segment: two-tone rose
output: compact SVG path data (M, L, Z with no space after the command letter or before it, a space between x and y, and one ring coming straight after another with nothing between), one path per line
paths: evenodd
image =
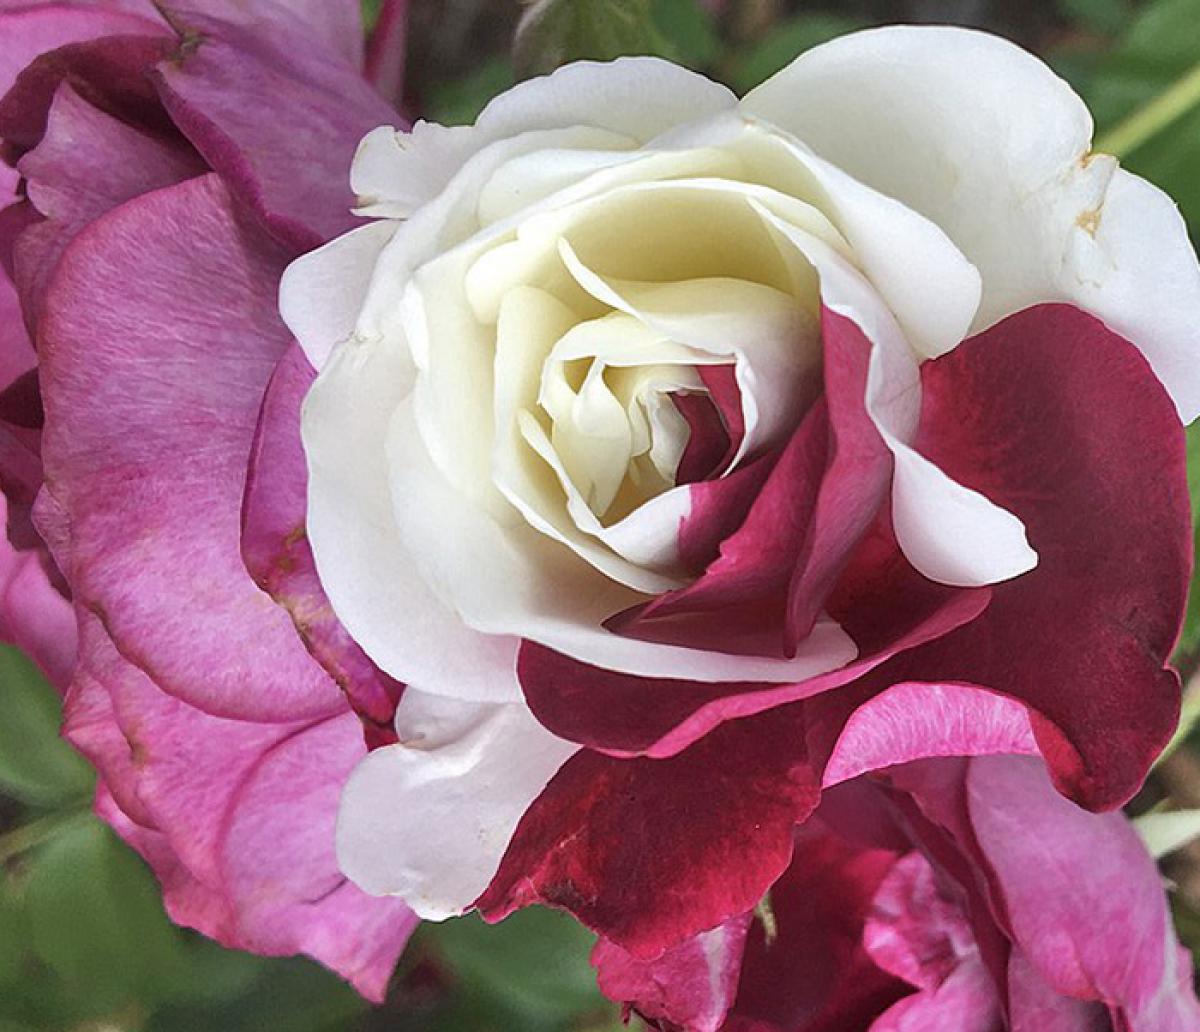
M346 630L380 668L407 686L394 718L399 742L373 752L350 779L339 820L339 860L367 891L396 894L429 918L477 906L490 918L537 900L566 908L615 943L645 958L751 908L792 860L794 828L817 807L837 742L859 722L886 716L857 772L928 755L1023 751L1043 755L1058 788L1089 808L1112 808L1130 797L1176 723L1179 681L1165 665L1179 628L1191 561L1181 422L1200 408L1200 271L1171 200L1090 148L1091 121L1081 101L1041 63L999 38L953 29L890 28L850 36L810 52L741 101L711 81L655 59L573 65L500 96L470 128L377 129L360 147L351 180L369 224L295 263L283 278L281 311L319 374L302 405L309 474L306 526L322 585Z

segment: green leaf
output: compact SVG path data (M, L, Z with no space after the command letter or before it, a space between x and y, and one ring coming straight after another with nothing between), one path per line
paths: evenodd
M374 27L378 19L382 6L383 0L362 0L363 26L365 31L370 32Z
M488 926L475 915L423 929L423 941L439 952L460 980L468 1001L474 1001L481 1013L491 1013L497 1029L558 1030L569 1024L578 1028L586 1020L599 1025L614 1009L600 995L589 959L595 938L569 916L544 908L530 908L516 913L497 926Z
M729 84L737 93L744 94L783 68L806 50L863 26L863 22L852 17L830 14L811 13L797 16L781 23L759 41L735 57L728 74Z
M513 63L517 76L522 79L549 72L568 62L581 59L610 60L625 55L648 54L675 58L676 52L654 21L652 0L536 0L528 8L517 27L513 47Z
M272 1032L341 1032L358 1027L358 1022L368 1011L368 1005L346 984L311 961L299 958L272 959L261 965L259 977L239 993L227 992L204 1007L174 1004L158 1009L141 1032L259 1032L268 1028Z
M33 952L62 982L66 993L92 1002L93 1013L103 1013L133 1002L151 1006L161 1001L218 999L247 988L263 968L261 959L228 951L182 931L170 922L163 910L159 886L146 865L95 818L85 815L67 825L29 857L24 893Z
M1186 429L1188 483L1191 502L1196 548L1200 553L1200 420ZM1193 576L1183 628L1175 656L1178 661L1194 655L1200 648L1200 569ZM1186 735L1188 728L1181 728L1181 735Z
M1124 29L1132 17L1133 9L1129 0L1059 0L1058 5L1061 12L1087 30L1103 35L1114 35Z
M1056 54L1053 65L1071 81L1087 102L1103 134L1165 92L1200 62L1200 0L1158 0L1143 7L1116 46L1105 52ZM1162 187L1175 198L1192 227L1200 226L1200 107L1168 123L1122 158L1125 166Z
M11 646L0 645L0 695L3 699L3 718L0 722L0 789L30 805L49 807L88 797L93 783L93 775L87 763L60 737L61 705L58 694L45 680L32 662Z
M28 933L23 908L18 897L14 879L0 868L0 997L5 993L4 987L17 983L23 976L27 953Z
M431 89L426 105L426 111L429 118L444 125L464 125L473 123L481 111L491 99L514 84L512 64L507 58L495 58L482 63L474 74L466 78L453 82L436 85Z
M715 63L720 49L720 37L712 14L695 0L653 0L651 11L652 19L662 38L668 41L678 61L694 68L703 68Z

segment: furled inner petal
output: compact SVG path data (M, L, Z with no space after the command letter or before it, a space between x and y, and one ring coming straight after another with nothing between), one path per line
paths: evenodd
M702 172L701 177L624 183L606 194L531 216L487 245L457 254L470 310L440 315L446 296L424 292L426 270L417 272L423 323L457 335L456 347L482 351L494 332L492 485L535 528L566 545L607 575L645 594L668 590L685 580L678 556L678 528L690 505L689 493L677 486L677 472L691 432L673 397L708 394L700 369L722 364L733 370L739 404L734 453L714 475L726 473L788 432L819 391L820 346L815 318L817 290L812 266L793 248L782 246L747 200L757 196L812 230L841 253L846 243L812 205L761 188L710 178L719 162L705 149L641 160L656 175ZM486 410L487 379L464 374L461 365L457 374L477 410ZM605 280L586 263L643 277ZM454 459L444 440L430 443L432 454ZM442 360L423 351L415 357L420 367ZM418 419L425 415L418 389Z

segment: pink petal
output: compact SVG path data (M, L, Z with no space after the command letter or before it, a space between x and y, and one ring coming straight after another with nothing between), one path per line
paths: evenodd
M1108 1008L1095 1001L1085 1001L1062 995L1048 985L1019 948L1015 948L1009 961L1008 974L1008 996L1010 1023L1013 1032L1111 1032L1113 1025ZM1169 1026L1155 1025L1147 1027L1147 1032L1152 1028L1158 1032L1170 1032Z
M253 583L241 560L239 515L246 467L263 390L289 340L275 312L275 288L286 257L245 223L216 177L202 177L141 197L104 216L77 237L64 257L49 296L42 353L47 423L44 450L49 488L69 520L71 545L65 564L78 602L103 613L108 632L165 690L210 713L245 719L307 720L339 712L343 703L335 686L305 651L288 617Z
M936 987L905 998L897 1002L869 1026L869 1032L926 1032L943 1029L959 1032L997 1032L1002 1026L1003 1018L998 1003L994 986L984 966L977 962L961 965L943 982ZM1070 1026L1072 1032L1091 1032L1087 1027Z
M45 135L18 163L31 201L45 220L23 232L15 246L16 278L30 325L38 324L44 296L61 255L78 232L101 215L130 199L205 171L197 155L181 140L151 135L117 120L84 100L66 80L57 89L47 115Z
M338 55L345 62L358 68L363 62L363 39L362 8L359 0L256 0L251 4L238 0L173 0L163 6L176 17L186 21L190 13L196 13L252 25L261 34L269 34L275 31L301 29L314 40Z
M601 939L592 953L592 963L597 969L600 988L611 1000L632 1005L646 1019L662 1020L694 1032L719 1032L738 988L744 946L752 915L745 914L692 938L652 960L640 960L607 940Z
M99 766L112 799L137 827L114 824L151 863L162 880L171 916L233 947L270 955L308 954L342 974L371 999L380 999L415 919L399 900L368 898L340 875L332 847L338 796L351 768L365 753L357 720L349 713L306 724L251 724L209 716L165 695L114 651L94 618L85 620L82 668L68 700L67 734Z
M312 654L345 693L365 723L370 746L396 741L393 720L403 686L379 670L341 626L320 583L305 531L307 468L299 433L301 403L316 374L298 346L293 344L279 361L266 392L253 445L243 507L242 553L248 569L259 585L290 613L296 628Z
M210 165L251 208L280 242L296 250L308 250L356 225L348 173L358 143L368 131L382 124L396 124L397 116L353 66L302 31L279 22L267 34L251 25L234 25L197 12L181 12L180 21L199 41L183 44L179 56L161 62L156 73L162 99L173 120Z
M844 724L824 771L823 784L828 787L866 773L909 761L931 757L1038 753L1027 710L1019 703L971 685L903 683L886 689L857 708Z
M1176 964L1177 949L1158 871L1129 822L1120 814L1095 815L1084 811L1055 793L1040 762L1015 758L984 757L972 760L967 778L967 798L972 827L989 865L1008 925L1030 965L1058 993L1083 999L1099 999L1123 1011L1132 1029L1192 1028L1200 1021L1200 1007L1189 985L1184 985Z

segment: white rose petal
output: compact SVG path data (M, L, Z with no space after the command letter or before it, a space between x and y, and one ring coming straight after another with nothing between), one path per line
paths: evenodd
M808 52L745 98L742 108L789 131L838 168L926 216L947 234L982 274L983 296L975 330L1039 302L1068 301L1094 313L1141 349L1173 397L1185 423L1200 415L1200 364L1194 360L1195 327L1200 323L1200 278L1183 223L1170 198L1089 151L1093 120L1080 98L1041 61L1000 37L956 28L892 27L849 35Z

